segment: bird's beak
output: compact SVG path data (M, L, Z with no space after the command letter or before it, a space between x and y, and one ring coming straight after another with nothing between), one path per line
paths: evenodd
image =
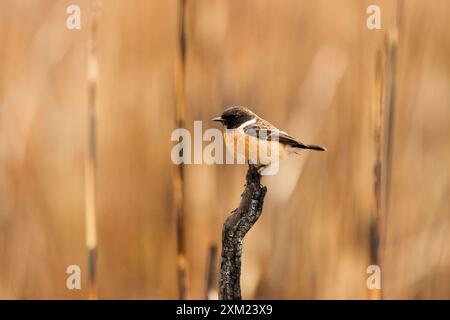
M224 121L224 119L223 118L219 116L220 117L213 118L212 121L220 122L223 123Z

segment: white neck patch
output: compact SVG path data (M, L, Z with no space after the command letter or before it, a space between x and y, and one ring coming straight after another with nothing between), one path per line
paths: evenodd
M254 118L245 122L238 127L238 129L241 129L247 126L255 123L257 119L256 118L255 116Z

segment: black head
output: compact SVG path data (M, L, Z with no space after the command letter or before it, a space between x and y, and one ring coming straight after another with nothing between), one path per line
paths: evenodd
M228 129L232 129L236 128L255 117L255 114L249 110L243 107L230 107L223 112L221 116L211 120L220 122Z

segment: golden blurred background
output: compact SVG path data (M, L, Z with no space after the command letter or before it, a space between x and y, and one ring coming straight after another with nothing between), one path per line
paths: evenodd
M371 231L374 214L374 166L373 101L376 94L377 53L382 52L389 32L398 24L395 113L393 120L390 189L385 223L382 268L383 298L390 299L450 299L450 1L405 0L400 7L396 1L332 0L186 0L186 126L192 130L194 120L203 120L203 128L218 127L209 120L228 106L243 105L307 143L326 145L328 153L310 153L284 161L279 174L262 178L268 189L263 215L245 239L242 272L242 290L244 299L366 299L372 296L366 286L367 268L371 263ZM0 0L0 299L87 299L86 270L84 164L88 127L87 91L88 0ZM174 299L178 298L175 207L170 152L175 143L169 139L175 124L179 0L103 0L98 21L98 107L97 166L98 298ZM238 204L244 181L246 166L214 165L185 165L185 222L189 284L187 298L205 299L206 274L209 246L220 246L222 222ZM66 267L73 264L82 267L82 290L66 289ZM381 7L382 30L368 30L366 8L373 3ZM66 29L67 7L72 4L81 6L81 30Z

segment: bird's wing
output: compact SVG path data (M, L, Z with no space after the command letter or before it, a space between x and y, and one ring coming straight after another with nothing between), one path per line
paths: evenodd
M270 141L274 140L278 140L280 143L294 147L301 148L308 148L308 146L300 142L293 137L287 134L286 132L278 130L278 129L265 120L260 119L255 123L247 126L243 128L245 133L251 136L257 137L258 139Z

